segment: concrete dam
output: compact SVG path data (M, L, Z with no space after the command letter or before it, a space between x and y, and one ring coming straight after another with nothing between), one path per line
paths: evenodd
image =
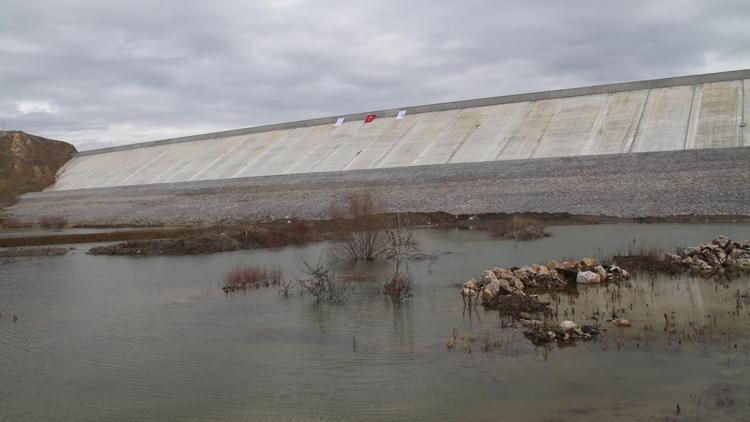
M43 193L27 194L11 212L21 219L32 219L44 213L58 214L82 222L170 224L174 223L231 221L277 215L322 217L326 206L340 192L373 188L390 195L394 210L443 211L458 213L493 212L561 212L634 216L685 214L724 214L749 215L750 147L750 130L745 123L750 109L750 69L728 72L531 93L360 113L121 146L79 153L59 171L56 184Z
M335 125L339 117L298 122L153 142L81 153L62 169L52 190L65 190L318 172L327 172L469 162L712 148L750 146L750 128L746 127L744 117L750 109L750 100L744 101L750 91L750 70L727 73L546 92L398 109L344 116L343 124ZM363 121L369 113L377 117L370 124ZM407 111L401 120L396 118L400 110Z

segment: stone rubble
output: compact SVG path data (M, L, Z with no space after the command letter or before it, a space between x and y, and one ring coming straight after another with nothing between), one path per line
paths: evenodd
M665 261L669 264L689 269L689 270L706 274L729 271L750 271L750 241L738 242L730 239L724 236L720 237L697 247L691 247L680 250L675 254L665 254Z
M528 338L533 344L539 346L555 342L559 344L569 343L578 340L591 340L599 334L599 329L592 326L580 326L571 320L566 320L561 322L558 326L538 324L534 324L524 332L524 336Z
M572 287L576 284L592 284L623 280L629 278L629 273L616 265L601 264L592 258L585 258L578 262L564 262L560 264L553 260L545 266L536 264L532 266L505 268L496 268L482 272L478 280L470 279L462 285L461 294L465 302L471 304L481 298L482 305L490 309L496 309L512 315L522 312L542 312L548 309L548 305L540 301L537 296L531 293L541 293L547 291L564 290Z

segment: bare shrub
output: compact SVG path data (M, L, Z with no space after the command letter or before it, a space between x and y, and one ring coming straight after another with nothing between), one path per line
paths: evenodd
M292 289L296 281L292 280L282 280L279 284L279 292L282 296L287 297L288 297L289 293Z
M47 229L60 229L64 228L67 224L67 220L62 217L56 216L41 216L38 222L41 227Z
M394 274L384 285L383 293L390 296L395 300L400 300L408 298L412 296L413 282L410 275L402 273L400 274Z
M334 228L340 239L334 251L337 256L345 257L354 261L363 260L372 260L382 257L388 245L388 241L383 231L387 226L387 220L384 216L385 206L380 198L369 192L357 192L347 194L335 202L330 208L330 214L335 223Z
M313 265L303 262L305 268L303 271L309 278L298 281L303 290L314 297L316 303L340 304L345 302L347 298L346 293L346 287L336 282L336 275L334 271L325 265L321 259L317 264Z
M544 220L523 216L512 216L508 221L500 220L493 220L487 223L488 230L495 236L501 236L509 239L518 240L529 240L547 237L546 228L546 224Z
M276 267L269 270L256 266L237 266L225 274L223 290L230 292L238 290L246 290L250 288L268 287L272 285L277 285L282 282L283 272L281 268Z
M386 231L386 237L388 241L384 251L384 255L393 262L394 267L392 275L384 286L383 293L389 295L395 300L401 300L412 296L413 282L408 266L409 262L414 260L421 256L421 251L416 240L414 238L412 230L402 225L399 215L397 217L396 228Z

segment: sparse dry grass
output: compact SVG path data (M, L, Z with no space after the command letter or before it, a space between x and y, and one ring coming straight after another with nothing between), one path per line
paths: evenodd
M245 290L251 288L268 287L272 285L279 285L283 277L283 272L281 268L276 267L270 270L256 266L237 266L225 274L224 279L224 284L223 289L226 291Z

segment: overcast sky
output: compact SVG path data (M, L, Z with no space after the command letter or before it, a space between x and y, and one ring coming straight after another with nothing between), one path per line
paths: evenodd
M0 0L0 119L6 127L71 142L82 149L369 110L595 84L750 68L750 1L528 1L343 1L309 0L223 1Z

